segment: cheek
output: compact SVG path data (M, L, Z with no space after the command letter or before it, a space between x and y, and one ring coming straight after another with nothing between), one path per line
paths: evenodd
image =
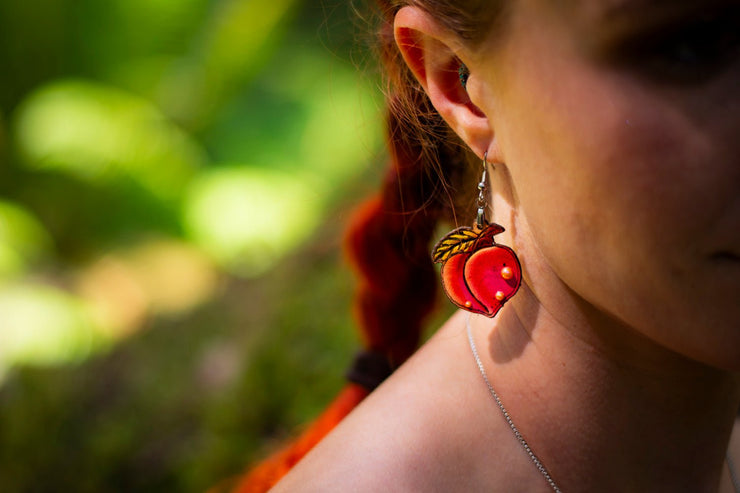
M567 255L576 248L580 266L589 261L580 255L583 249L600 252L592 262L602 270L615 265L604 265L605 260L625 263L605 275L636 265L647 275L646 264L654 264L657 257L675 273L686 266L687 257L697 258L707 254L709 228L738 197L738 168L731 159L739 150L721 152L725 142L720 129L700 125L680 107L639 88L584 76L580 84L554 86L538 110L529 111L505 138L510 142L513 183L526 184L515 188L520 208L543 244L550 244L569 265L576 254Z
M676 337L675 327L684 324L688 333L714 306L720 337L732 337L739 314L730 292L737 292L737 278L725 286L717 283L704 272L711 226L738 197L737 145L726 138L729 127L736 128L736 122L712 123L706 111L693 113L664 95L652 93L642 87L572 66L549 73L530 73L517 82L521 92L510 93L512 103L504 118L508 123L497 134L510 169L515 199L536 246L553 272L585 300L632 325L651 331L651 337L668 340ZM693 350L707 341L686 340L680 343Z
M519 205L540 244L546 252L552 250L552 258L566 265L590 263L586 251L612 254L610 259L598 258L598 265L604 266L604 260L616 261L634 259L634 253L657 249L684 237L691 227L683 217L681 228L676 224L686 212L686 188L681 185L691 179L686 164L687 155L677 156L679 149L686 151L686 131L666 125L665 116L657 107L637 104L637 99L586 80L582 82L587 92L574 83L554 86L525 113L511 119L515 124L501 136L507 141L507 161L511 163L511 172ZM628 253L632 245L638 252Z

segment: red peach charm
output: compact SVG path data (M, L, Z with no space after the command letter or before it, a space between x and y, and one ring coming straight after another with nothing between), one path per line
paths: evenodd
M433 253L433 261L442 263L441 274L443 287L447 295L454 304L469 311L493 317L499 310L517 291L521 283L521 266L513 250L507 246L496 244L493 237L505 230L499 225L494 223L479 232L467 227L458 228L440 240L435 247Z

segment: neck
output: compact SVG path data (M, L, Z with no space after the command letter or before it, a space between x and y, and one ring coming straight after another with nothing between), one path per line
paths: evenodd
M492 368L492 382L517 426L563 491L605 491L605 485L610 485L614 491L716 491L734 418L740 403L740 390L736 376L689 359L660 347L632 330L574 300L558 306L559 318L554 317L524 284L516 297L501 311L492 327L490 321L478 318L473 325L488 326L488 340L478 337L485 366Z

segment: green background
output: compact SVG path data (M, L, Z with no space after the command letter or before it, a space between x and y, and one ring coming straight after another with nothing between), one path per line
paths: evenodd
M0 0L0 407L0 489L4 492L203 491L279 445L324 406L342 384L342 374L359 344L351 316L352 276L341 255L342 233L353 207L376 187L383 164L380 87L366 47L372 33L347 1L273 0Z

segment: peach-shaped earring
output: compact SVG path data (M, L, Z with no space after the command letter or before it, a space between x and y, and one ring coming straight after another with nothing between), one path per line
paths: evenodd
M486 198L487 182L487 152L483 160L482 178L478 186L478 207L476 223L473 227L461 227L449 233L438 242L434 248L432 256L434 263L442 263L441 274L443 287L450 300L459 307L468 311L494 317L506 301L513 297L521 283L521 266L515 253L510 247L495 243L494 236L504 231L503 227L495 223L489 223L485 217L487 202Z

